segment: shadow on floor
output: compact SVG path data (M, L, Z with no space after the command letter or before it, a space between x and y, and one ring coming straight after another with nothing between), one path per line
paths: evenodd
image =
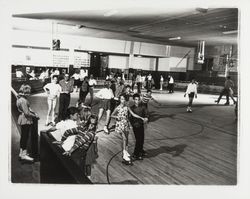
M149 121L152 122L159 120L157 119L166 118L175 119L174 116L175 118L176 114L160 114L154 111L151 111L149 114Z
M179 144L172 147L166 146L161 146L158 148L154 149L150 149L146 151L148 154L146 158L149 158L159 156L157 155L165 153L169 154L172 154L172 158L173 157L179 156L182 152L183 154L184 150L187 146L186 144Z
M111 182L111 184L129 184L127 185L134 184L139 184L139 182L135 180L124 180L126 181L116 182Z

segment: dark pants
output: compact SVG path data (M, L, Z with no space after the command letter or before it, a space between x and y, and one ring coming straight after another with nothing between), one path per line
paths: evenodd
M225 88L221 91L221 92L219 97L217 101L219 104L219 102L223 95L226 95L226 103L229 103L229 94L230 90Z
M29 137L30 131L32 126L31 124L27 124L25 125L21 125L21 135L20 144L20 148L24 150L27 149L27 145Z
M112 113L119 104L119 100L115 100L113 97L110 102L111 109L110 107L111 113Z
M174 86L175 85L171 83L168 85L169 91L169 93L173 93L174 91L173 92Z
M147 110L148 108L148 103L142 103L144 102L141 103L143 107L144 106Z
M142 156L143 151L144 137L144 127L143 125L139 127L133 127L133 129L136 141L134 151L134 155L137 156Z
M192 93L188 94L189 98L189 101L188 106L191 107L193 102L194 96L195 95L194 92L190 92Z
M133 92L134 89L135 81L132 81L132 85L131 88Z
M88 91L82 91L80 88L79 96L79 100L80 98L81 102L85 103L86 96L88 95Z
M67 118L67 108L69 107L70 101L70 94L62 93L60 94L59 103L59 112L58 119L59 121L64 120Z
M142 93L141 92L142 83L138 82L137 85L137 89L138 93Z
M93 102L94 88L93 87L89 87L90 99L90 107L92 103Z
M146 86L148 90L151 90L152 88L152 81L147 81L147 86Z

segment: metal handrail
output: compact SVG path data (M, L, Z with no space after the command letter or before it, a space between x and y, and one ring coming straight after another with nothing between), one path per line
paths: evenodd
M14 90L12 86L11 89L11 91L14 95L16 98L17 99L18 98L18 94L15 90L15 88Z

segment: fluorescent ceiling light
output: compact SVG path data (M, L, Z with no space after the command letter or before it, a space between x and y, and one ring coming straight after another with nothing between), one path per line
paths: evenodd
M107 17L111 16L119 12L116 10L111 10L109 11L104 13L104 16Z
M234 34L238 33L238 30L233 30L231 31L227 31L221 32L224 34Z
M201 13L207 13L208 9L208 7L204 7L206 6L202 7L196 8L196 12L197 11Z
M172 37L174 38L169 38L169 40L180 40L182 38L180 37Z

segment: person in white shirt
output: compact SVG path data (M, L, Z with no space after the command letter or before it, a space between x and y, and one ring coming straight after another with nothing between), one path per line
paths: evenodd
M55 71L54 70L54 75L55 75L59 76L60 74L60 72L57 67Z
M46 77L46 73L45 70L43 70L39 77L40 80L44 81Z
M94 87L96 84L97 86L97 83L95 79L94 79L92 74L91 73L89 81L88 84L89 82L89 87L90 99L90 103L89 103L90 105L90 107L93 101Z
M192 111L191 107L193 102L193 99L194 97L197 98L197 85L194 78L193 78L191 82L192 83L189 83L185 93L184 96L185 98L187 93L189 97L189 102L187 108L187 112L191 113Z
M88 70L81 68L80 71L80 80L83 81L84 77L88 76Z
M104 109L106 112L106 121L103 131L104 129L104 133L109 134L108 126L110 121L111 107L111 106L110 102L113 97L114 99L114 95L112 89L110 88L111 84L111 82L110 80L106 80L105 84L106 88L101 89L97 94L96 92L96 97L101 99L99 106L98 121L99 122L103 115Z
M46 84L43 88L46 93L47 93L48 97L47 101L48 103L48 110L47 117L45 125L48 126L50 122L50 116L51 114L51 119L52 125L55 125L55 113L56 105L61 91L61 87L58 83L57 85L57 76L53 76L52 81L51 83Z
M152 79L152 75L150 73L147 78L148 78L149 81L153 80Z
M136 77L137 90L137 94L138 92L140 95L141 91L142 83L142 78L141 74L138 74Z
M79 115L79 111L77 107L69 107L67 110L67 115L66 119L59 122L54 126L47 130L49 133L50 131L52 135L56 140L56 141L52 143L56 143L60 142L62 137L66 130L70 129L75 128L78 126Z
M170 74L168 77L168 85L169 93L173 93L174 92L173 88L174 90L174 80L172 76Z
M49 70L48 68L45 72L45 78L49 78Z
M141 88L143 89L147 86L146 77L144 74L142 77L141 75Z
M36 79L34 70L32 70L31 73L28 74L32 77L29 78L29 80L33 80Z
M149 74L146 79L147 79L146 85L147 89L150 89L148 90L152 89L153 81L152 76L153 75Z
M19 78L23 77L23 75L22 71L17 69L16 72L16 77Z
M81 85L80 82L81 84L80 79L80 71L78 68L72 76L74 78L74 82L75 92L78 92Z
M163 87L164 79L162 75L160 77L160 89L162 92Z

